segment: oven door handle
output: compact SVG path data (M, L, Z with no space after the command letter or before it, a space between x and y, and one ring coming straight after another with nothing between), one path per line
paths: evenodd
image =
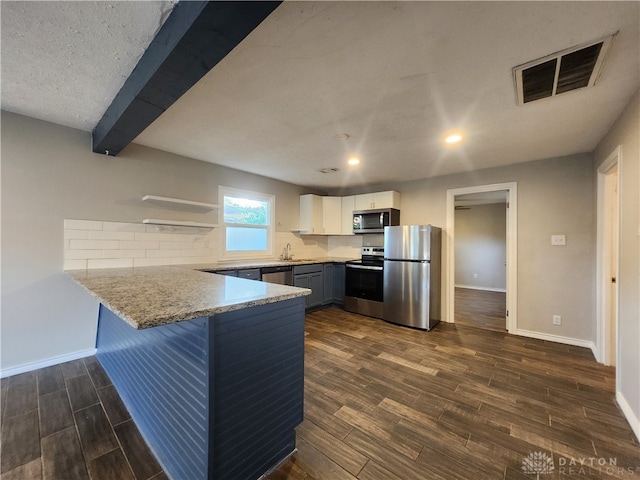
M348 268L366 270L382 271L384 267L380 266L368 266L362 265L346 264L347 269Z

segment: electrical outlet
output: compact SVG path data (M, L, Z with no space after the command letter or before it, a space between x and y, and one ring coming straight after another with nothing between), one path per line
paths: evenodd
M564 235L552 235L551 238L551 245L556 246L565 246L566 244L566 236Z
M562 317L559 315L553 315L553 325L561 326Z
M478 274L476 273L474 273L473 276L474 279L478 278Z

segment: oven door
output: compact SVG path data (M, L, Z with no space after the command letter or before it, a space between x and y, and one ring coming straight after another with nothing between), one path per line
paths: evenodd
M346 263L345 296L350 297L360 298L373 301L383 302L383 266L377 266Z

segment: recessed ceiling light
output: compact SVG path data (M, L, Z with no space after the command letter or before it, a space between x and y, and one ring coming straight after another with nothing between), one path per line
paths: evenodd
M351 157L348 161L347 163L350 165L354 166L360 164L360 159L357 157Z
M334 135L334 139L339 140L345 140L349 138L350 137L348 134L344 133L338 133Z
M461 142L463 138L461 134L456 132L457 133L451 133L447 135L444 139L444 142L448 144L455 144Z

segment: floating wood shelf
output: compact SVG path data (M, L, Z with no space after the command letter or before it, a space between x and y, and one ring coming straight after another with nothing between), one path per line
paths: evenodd
M220 225L216 224L187 221L166 220L156 219L145 219L141 221L144 224L158 225L169 226L190 227L203 228L216 228Z
M210 210L219 209L218 205L214 204L193 201L174 198L151 195L146 195L142 197L142 201L166 205L174 206L191 207L195 209L204 210Z

